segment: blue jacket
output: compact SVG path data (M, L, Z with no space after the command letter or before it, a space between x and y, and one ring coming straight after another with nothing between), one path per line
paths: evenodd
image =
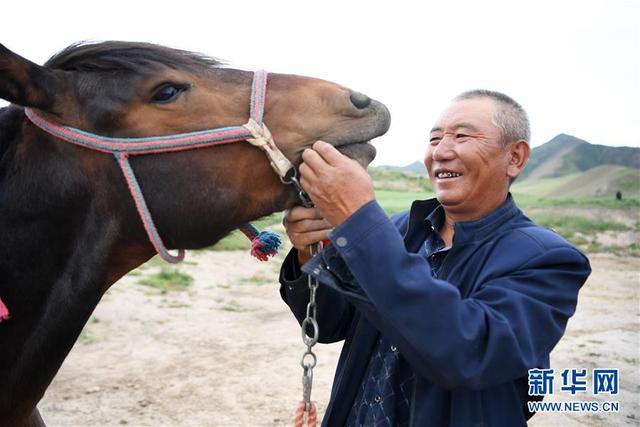
M501 207L480 220L456 224L453 245L440 270L440 278L432 277L428 261L420 250L426 234L424 218L439 205L435 199L414 202L410 211L389 219L376 201L367 203L331 233L332 245L304 265L302 270L321 280L317 295L320 342L327 343L346 340L337 367L329 404L323 420L323 426L344 426L380 332L390 339L416 374L411 403L411 425L445 427L525 426L529 416L525 402L535 399L528 396L527 371L533 368L548 368L550 353L563 334L568 320L576 309L578 292L592 270L586 257L554 232L537 226L520 211L510 197ZM281 295L300 323L304 317L309 295L305 277L297 268L296 254L294 249L285 260L281 272Z

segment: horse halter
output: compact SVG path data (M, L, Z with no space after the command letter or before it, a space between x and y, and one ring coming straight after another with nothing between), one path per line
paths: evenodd
M245 141L263 150L267 156L271 166L284 184L292 184L296 187L303 202L304 193L297 179L295 169L291 163L277 147L263 119L266 97L267 71L261 70L254 73L251 90L249 121L241 125L163 136L157 136L134 138L118 138L102 136L71 127L58 124L47 119L34 110L25 107L25 114L32 123L42 130L64 141L97 151L113 154L119 164L135 203L138 212L149 238L157 253L167 262L178 263L184 259L185 250L179 249L177 255L170 254L158 232L144 198L142 192L129 161L130 156L181 151ZM263 261L274 253L280 243L278 236L266 232L260 233L250 224L246 224L240 230L252 240L252 254Z

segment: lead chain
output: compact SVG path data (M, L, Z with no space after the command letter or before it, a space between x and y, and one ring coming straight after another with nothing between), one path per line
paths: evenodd
M306 311L306 316L301 325L301 333L303 342L306 347L301 359L300 363L303 369L302 381L303 387L303 398L298 407L294 421L294 427L315 427L317 423L317 414L315 406L311 400L311 396L313 377L313 370L317 363L317 358L312 348L317 343L319 336L319 327L316 318L317 309L316 302L316 292L319 284L318 280L310 275L308 275L308 285L310 293L309 301ZM303 206L309 208L314 206L312 201L299 182L297 170L293 167L290 174L288 173L280 178L283 183L293 185L298 192L298 196ZM322 241L310 246L310 255L312 257L319 253L322 248ZM312 334L307 336L307 328L312 327Z
M315 417L315 408L311 400L311 395L313 376L313 370L317 363L317 358L312 349L317 342L319 337L319 327L316 318L317 311L316 298L316 293L319 283L317 279L309 275L308 278L308 285L310 293L309 301L306 311L306 316L301 325L302 340L306 347L300 362L303 369L302 384L303 382L303 393L304 411L307 415L308 421ZM310 246L310 253L313 258L322 248L322 241ZM309 327L312 329L312 334L308 336L307 331Z

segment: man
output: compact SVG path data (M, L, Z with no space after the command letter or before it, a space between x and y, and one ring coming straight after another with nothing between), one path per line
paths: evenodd
M473 91L457 96L432 129L424 161L437 198L413 203L410 211L388 219L375 200L372 182L364 169L322 141L304 152L300 181L315 203L316 209L293 208L283 221L294 246L281 269L282 296L300 322L304 317L309 294L306 284L306 273L320 280L317 297L320 343L345 340L323 424L329 426L525 426L529 417L527 377L528 369L549 367L549 354L563 334L567 321L575 311L578 292L590 273L588 259L558 235L535 225L517 208L508 190L529 159L529 123L523 108L508 96L490 91ZM329 238L333 244L309 261L308 245Z

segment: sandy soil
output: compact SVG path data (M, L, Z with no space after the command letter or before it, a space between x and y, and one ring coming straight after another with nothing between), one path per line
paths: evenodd
M138 283L141 278L156 271L158 263L152 263L123 278L106 295L39 406L46 422L53 426L258 426L289 425L301 393L299 358L303 350L298 326L278 296L277 274L278 260L260 264L243 252L204 252L188 254L188 262L180 268L196 279L188 291L176 291L164 294ZM594 272L581 294L577 313L570 322L567 333L552 355L556 373L565 368L615 367L620 369L621 410L618 414L574 415L537 414L531 421L531 426L617 426L640 425L640 371L639 367L640 329L640 260L636 258L619 258L603 255L592 255ZM315 371L313 397L322 413L328 399L331 380L341 345L317 345L319 364Z

